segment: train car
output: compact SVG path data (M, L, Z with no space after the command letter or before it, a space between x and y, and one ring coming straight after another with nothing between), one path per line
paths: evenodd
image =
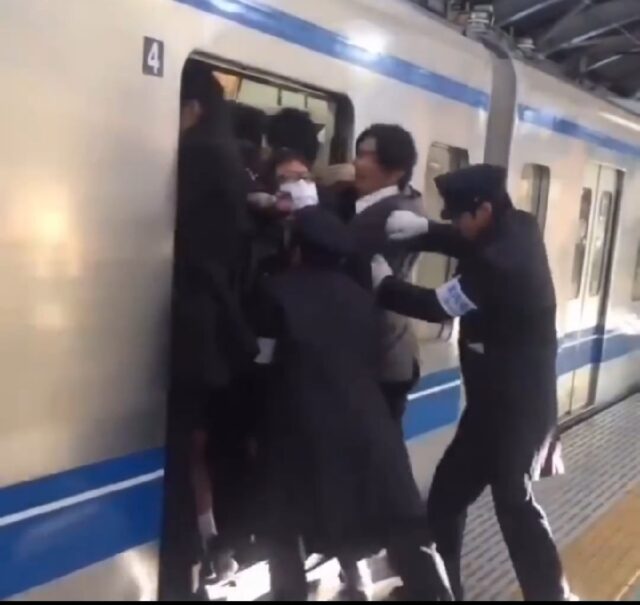
M636 387L640 342L640 208L632 201L639 192L640 119L510 57L508 53L461 36L458 30L402 0L327 0L317 3L286 0L128 0L96 6L83 0L4 0L0 9L2 160L0 164L0 241L3 291L0 330L3 344L2 405L0 416L0 599L154 599L157 594L167 379L165 367L172 266L181 71L189 58L208 62L232 99L272 112L283 106L303 107L321 126L321 164L343 162L351 158L354 135L375 121L400 123L414 134L420 154L413 185L424 191L425 212L438 217L440 205L432 178L456 166L487 160L510 164L510 183L518 204L537 213L544 227L559 298L558 328L563 336L559 368L563 415L612 401ZM416 326L421 344L422 378L408 408L405 427L417 480L424 490L459 417L462 395L455 345L456 325ZM415 281L427 285L439 284L454 269L446 259L425 254L416 270Z
M512 187L516 191L520 180L520 204L537 214L544 231L558 297L558 329L562 337L558 360L560 413L564 417L581 412L590 407L610 403L627 395L638 386L638 314L637 281L640 214L634 200L640 188L639 146L640 120L568 83L562 82L527 65L521 64L517 66L519 90L517 111L518 120L513 141L510 166Z

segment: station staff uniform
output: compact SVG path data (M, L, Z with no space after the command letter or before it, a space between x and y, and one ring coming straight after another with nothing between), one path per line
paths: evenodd
M438 177L435 182L445 202L444 219L474 211L484 201L492 202L493 216L490 226L473 242L463 239L454 226L429 222L427 232L403 243L414 250L442 253L459 259L456 278L434 290L417 287L390 276L382 280L378 292L379 300L386 309L434 323L460 316L459 352L467 403L454 438L437 469L428 502L428 523L447 566L456 597L462 599L460 559L466 510L488 486L492 491L496 514L526 600L563 600L567 594L560 560L544 514L534 500L531 483L538 478L555 441L557 421L555 294L543 239L534 216L514 208L506 191L505 170L483 164Z

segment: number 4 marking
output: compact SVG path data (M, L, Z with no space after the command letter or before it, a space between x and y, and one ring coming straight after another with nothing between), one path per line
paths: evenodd
M143 74L158 77L163 77L164 71L164 43L163 41L148 37L144 37L143 46L143 63L142 68Z
M158 42L154 42L151 46L147 59L147 63L153 70L155 75L158 75L159 71L161 67L160 59L159 46Z

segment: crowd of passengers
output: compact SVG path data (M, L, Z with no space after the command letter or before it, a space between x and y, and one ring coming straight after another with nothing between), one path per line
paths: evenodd
M316 170L320 148L319 129L306 111L289 108L270 116L256 108L229 101L208 65L192 60L183 72L181 114L164 525L161 553L161 599L206 599L207 584L229 585L243 565L263 558L269 562L272 598L293 601L310 598L305 563L312 554L338 558L345 599L362 600L370 596L364 560L385 550L389 567L403 584L393 596L406 600L464 600L460 562L466 510L487 486L492 490L496 514L526 600L572 600L546 518L533 498L532 481L560 470L557 434L555 297L543 241L534 218L512 207L503 167L476 165L436 178L436 186L444 202L444 223L426 219L421 195L410 186L418 155L412 135L397 124L374 124L357 136L354 162ZM437 469L425 504L415 481L401 425L409 396L420 378L419 353L412 320L438 323L460 317L460 358L467 402L455 436ZM458 259L456 276L436 289L417 287L411 279L419 254L431 252Z

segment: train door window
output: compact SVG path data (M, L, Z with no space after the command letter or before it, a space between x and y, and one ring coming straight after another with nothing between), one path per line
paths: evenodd
M469 155L467 150L435 142L430 148L427 160L425 191L422 200L424 213L431 219L440 220L444 204L435 184L435 180L438 176L469 165ZM416 283L424 287L436 287L446 281L452 271L452 260L438 255L423 255L417 265Z
M640 244L639 244L637 253L634 278L632 290L632 301L640 301Z
M334 95L311 89L276 76L253 73L244 69L238 70L224 66L212 67L213 73L223 86L226 98L230 101L260 109L266 116L270 116L285 108L294 108L307 112L316 125L320 147L318 158L318 166L325 166L331 163L346 162L350 157L353 121L353 108L348 98L342 95Z
M544 232L546 221L550 181L550 170L547 166L536 164L526 164L523 169L519 194L518 207L536 216L540 229Z
M581 293L583 275L587 249L588 236L592 202L593 192L590 188L583 188L580 206L579 223L579 228L574 250L572 277L572 299L577 299Z
M279 105L282 106L295 108L303 110L307 109L306 102L306 97L304 94L287 90L282 90Z
M280 106L279 90L276 86L251 80L252 79L242 78L236 100L240 103L257 107L271 111Z
M330 108L328 103L325 99L309 96L307 99L307 109L313 114L326 115L330 115Z
M444 206L441 198L435 184L435 179L441 175L464 167L469 165L469 154L466 149L455 147L440 143L433 143L430 148L427 160L426 178L425 185L425 193L423 199L424 209L429 218L440 220L440 215Z
M603 191L601 195L597 212L595 219L596 220L593 243L593 249L591 259L591 265L589 291L590 296L598 296L602 290L605 264L606 257L605 252L608 248L611 234L611 221L613 213L613 194L608 191Z
M424 213L431 219L440 220L444 204L435 184L435 178L441 175L469 165L469 152L465 149L451 146L437 142L431 145L428 153L424 194L422 200ZM455 271L455 261L442 255L434 254L422 254L416 264L413 281L418 285L429 288L437 287L448 280ZM422 321L416 324L416 333L421 340L428 340L441 337L441 326L430 326Z

